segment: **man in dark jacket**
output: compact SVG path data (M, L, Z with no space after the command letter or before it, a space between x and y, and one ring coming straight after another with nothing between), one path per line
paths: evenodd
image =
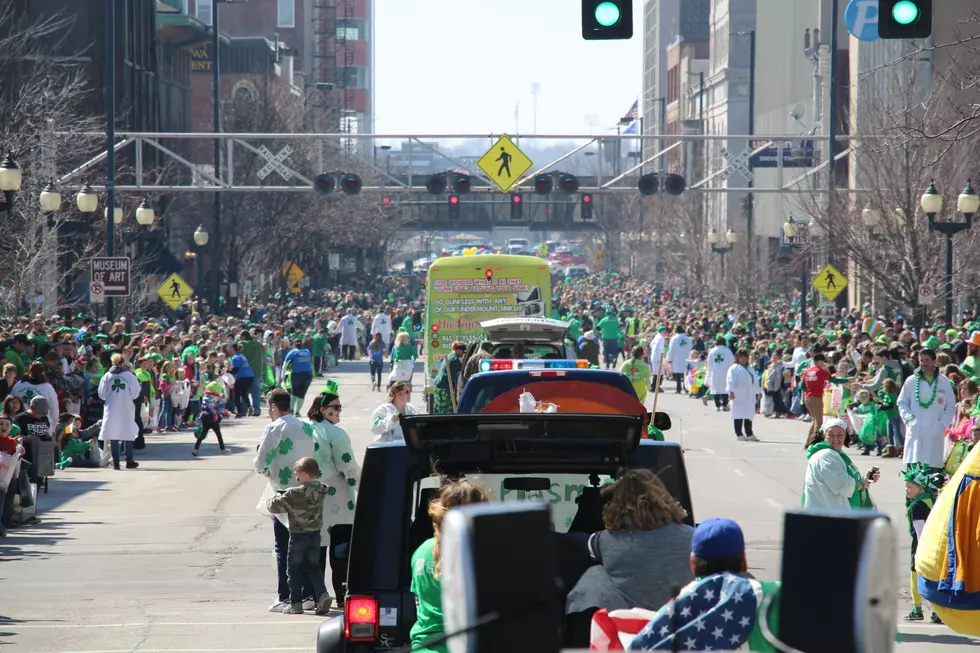
M583 335L583 339L580 348L580 357L588 361L590 365L599 366L600 348L593 331L588 331Z

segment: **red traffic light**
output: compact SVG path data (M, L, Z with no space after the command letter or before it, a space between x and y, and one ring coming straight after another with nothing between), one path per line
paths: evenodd
M512 195L511 199L512 203L517 204L521 203L522 199L520 195Z
M470 192L471 182L469 175L457 174L454 178L453 186L455 191L460 194L465 194Z
M432 325L431 330L434 332L438 332L440 328L439 325Z
M485 275L487 279L492 279L493 277L493 272L492 268L487 268L485 271Z
M391 203L391 198L389 197L384 197L382 200L382 204L386 206L390 205Z
M455 205L459 204L460 200L459 196L457 195L450 195L448 198L449 204L454 205Z
M540 194L547 194L551 192L553 187L553 183L552 176L548 174L539 174L534 179L534 183L535 193Z
M583 195L582 198L582 202L587 203L591 203L592 199L592 195Z
M562 191L567 194L571 194L577 192L579 188L579 180L575 176L568 174L563 174L560 179L559 184Z
M351 173L346 173L341 179L341 188L344 193L348 195L354 195L359 194L362 187L362 181L358 175Z
M427 180L426 185L427 191L432 194L440 194L446 190L446 180L445 175L440 174L438 175L434 175Z

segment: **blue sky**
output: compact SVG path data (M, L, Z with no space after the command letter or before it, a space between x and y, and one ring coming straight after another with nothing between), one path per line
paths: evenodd
M580 0L375 0L376 22L376 133L513 133L515 129L515 105L520 104L519 129L529 135L533 130L534 116L532 83L540 83L537 106L537 133L599 133L627 112L640 93L642 74L642 2L635 0L633 38L628 41L584 41L581 37ZM592 116L598 123L594 129L586 125Z

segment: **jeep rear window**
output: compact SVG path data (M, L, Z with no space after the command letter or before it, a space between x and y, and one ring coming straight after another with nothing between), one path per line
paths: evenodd
M556 532L567 533L579 507L575 499L582 494L584 488L591 486L588 474L474 474L465 474L468 480L484 489L492 502L533 501L544 501L550 505L553 526ZM504 480L516 478L548 478L551 483L551 489L546 491L505 490ZM430 500L438 492L442 479L434 476L425 478L416 484L412 495L422 501ZM607 475L599 475L599 487L613 483L613 478ZM425 515L426 511L417 509L415 515ZM592 515L593 519L601 519L601 515Z

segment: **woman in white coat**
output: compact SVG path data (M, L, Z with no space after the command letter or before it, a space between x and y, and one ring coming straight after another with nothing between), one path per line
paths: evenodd
M336 381L328 381L325 388L316 398L307 415L312 424L315 453L314 457L319 464L320 474L319 480L328 487L323 506L323 519L321 531L321 567L326 567L327 541L333 546L346 540L332 542L330 530L334 525L353 524L356 491L360 475L360 468L347 433L337 425L340 420L342 408L339 396L339 389ZM346 579L346 566L332 563L332 582L338 602L343 602L343 584Z
M728 369L726 385L731 406L731 415L734 422L734 428L738 441L759 441L753 434L752 423L756 410L756 400L761 393L761 389L753 371L748 366L749 353L745 350L740 350L736 353L735 364Z
M419 410L409 402L411 391L409 384L400 381L394 383L388 390L387 403L383 404L373 413L371 430L374 435L374 441L388 441L405 440L400 420L402 416L410 416L419 414Z
M111 358L111 367L99 383L98 395L104 402L103 424L98 439L110 442L113 465L116 470L120 470L120 442L124 442L124 447L127 469L135 469L139 464L133 460L133 446L139 432L135 419L135 401L140 395L141 385L136 376L125 366L122 354L113 354Z

